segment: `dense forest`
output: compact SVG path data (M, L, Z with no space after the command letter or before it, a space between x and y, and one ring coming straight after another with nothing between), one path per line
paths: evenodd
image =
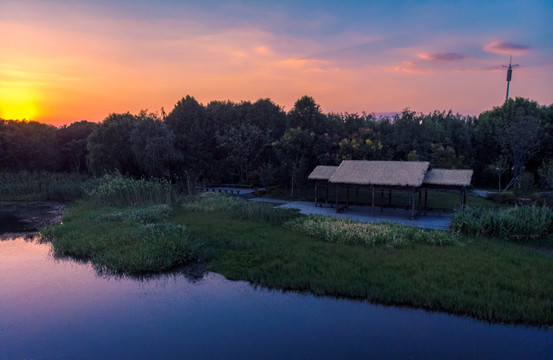
M239 103L214 101L204 105L187 95L176 104L170 113L112 113L100 124L82 121L58 128L33 121L0 120L0 171L47 171L88 173L96 175L117 171L134 177L161 178L192 183L239 183L297 189L305 185L310 171L317 165L335 165L346 159L430 161L432 168L474 168L473 185L504 188L511 179L516 178L519 186L553 188L553 105L545 106L524 98L509 99L503 105L484 112L476 117L437 111L427 114L419 114L406 109L392 118L377 119L373 114L324 113L312 97L301 97L288 113L268 99Z

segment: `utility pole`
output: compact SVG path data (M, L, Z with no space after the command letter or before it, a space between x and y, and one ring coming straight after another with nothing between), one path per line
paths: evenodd
M502 67L507 68L507 77L506 79L507 83L506 102L509 98L509 90L510 82L512 78L512 69L519 66L519 64L512 65L512 54L510 57L510 61L508 65L502 65Z

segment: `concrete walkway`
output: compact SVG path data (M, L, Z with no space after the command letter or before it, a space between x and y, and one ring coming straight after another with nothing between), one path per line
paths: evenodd
M348 218L356 221L367 222L390 222L427 229L448 230L453 213L445 213L427 212L426 214L422 212L414 220L410 220L410 211L397 209L384 209L382 213L380 208L375 208L374 215L376 216L371 216L371 206L351 206L343 212L336 213L335 209L326 204L324 207L316 207L313 202L294 201L296 202L287 202L277 207L282 208L292 208L299 209L301 214L315 214ZM271 199L264 199L264 201L271 202L278 202ZM261 201L257 198L252 200Z

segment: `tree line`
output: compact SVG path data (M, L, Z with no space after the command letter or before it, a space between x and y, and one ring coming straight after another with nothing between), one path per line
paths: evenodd
M317 165L337 165L344 159L429 161L434 168L474 168L473 185L505 187L512 178L547 187L553 186L553 105L544 106L525 98L508 99L503 105L484 112L477 116L466 116L443 111L435 111L427 114L417 113L407 109L390 118L377 119L373 114L324 113L312 97L301 97L288 112L268 99L260 99L255 102L212 101L205 106L189 95L179 100L170 113L113 113L100 123L82 121L58 128L32 121L0 120L0 171L53 171L89 173L96 176L115 171L134 177L152 177L194 183L243 183L265 186L278 186L293 191L306 185L308 173Z

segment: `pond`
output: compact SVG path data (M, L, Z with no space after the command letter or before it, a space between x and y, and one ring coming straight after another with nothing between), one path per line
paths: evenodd
M470 319L439 313L370 304L366 302L315 296L308 294L256 288L244 281L230 281L215 273L203 273L194 269L146 279L106 276L97 273L89 264L67 259L52 258L50 245L19 235L10 235L0 239L0 359L149 359L153 358L232 359L260 358L265 359L420 359L437 358L460 359L550 359L553 352L553 332L543 329L488 324Z

